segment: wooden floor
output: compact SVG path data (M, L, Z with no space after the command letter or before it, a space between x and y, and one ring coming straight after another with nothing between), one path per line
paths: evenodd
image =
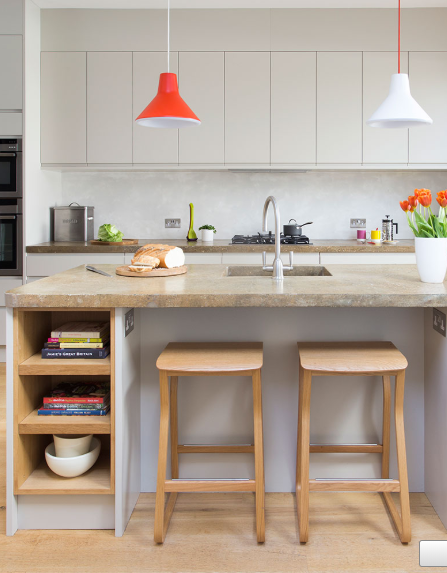
M295 499L293 494L266 494L266 542L263 546L256 543L254 494L180 494L164 546L158 546L153 543L154 494L142 494L124 536L116 539L112 531L19 531L12 537L5 536L5 385L4 364L0 366L0 417L0 573L69 573L218 572L222 573L269 572L314 572L409 573L423 570L418 566L418 546L421 539L447 539L447 532L424 494L411 494L413 541L407 546L402 545L392 527L390 519L379 494L331 493L312 493L310 506L310 538L306 546L298 544ZM447 569L430 568L430 572L444 573Z

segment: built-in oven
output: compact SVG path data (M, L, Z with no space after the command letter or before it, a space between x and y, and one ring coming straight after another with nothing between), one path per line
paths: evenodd
M0 276L7 276L22 275L23 269L23 224L22 199L3 199L0 195Z
M22 158L22 138L14 138L0 139L0 198L5 198L22 197L23 193Z

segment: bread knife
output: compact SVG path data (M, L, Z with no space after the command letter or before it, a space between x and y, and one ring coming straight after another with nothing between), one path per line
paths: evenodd
M98 269L92 266L88 265L86 265L85 268L90 271L95 272L102 275L109 277L111 277L113 276L109 274L104 271Z

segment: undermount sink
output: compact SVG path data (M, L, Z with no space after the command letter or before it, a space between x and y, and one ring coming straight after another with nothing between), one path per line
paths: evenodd
M236 265L226 267L226 277L272 277L272 271L263 270L262 266L249 265ZM330 272L323 266L316 266L307 265L305 266L294 266L292 270L284 270L284 278L291 277L303 277L310 276L308 277L321 276L332 276Z

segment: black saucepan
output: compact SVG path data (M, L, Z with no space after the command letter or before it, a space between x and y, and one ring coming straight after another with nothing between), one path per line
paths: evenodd
M312 224L312 222L308 222L301 225L297 224L295 219L290 219L288 224L283 225L284 235L288 236L297 237L302 235L302 228L303 226ZM292 222L293 221L296 223L292 224Z

